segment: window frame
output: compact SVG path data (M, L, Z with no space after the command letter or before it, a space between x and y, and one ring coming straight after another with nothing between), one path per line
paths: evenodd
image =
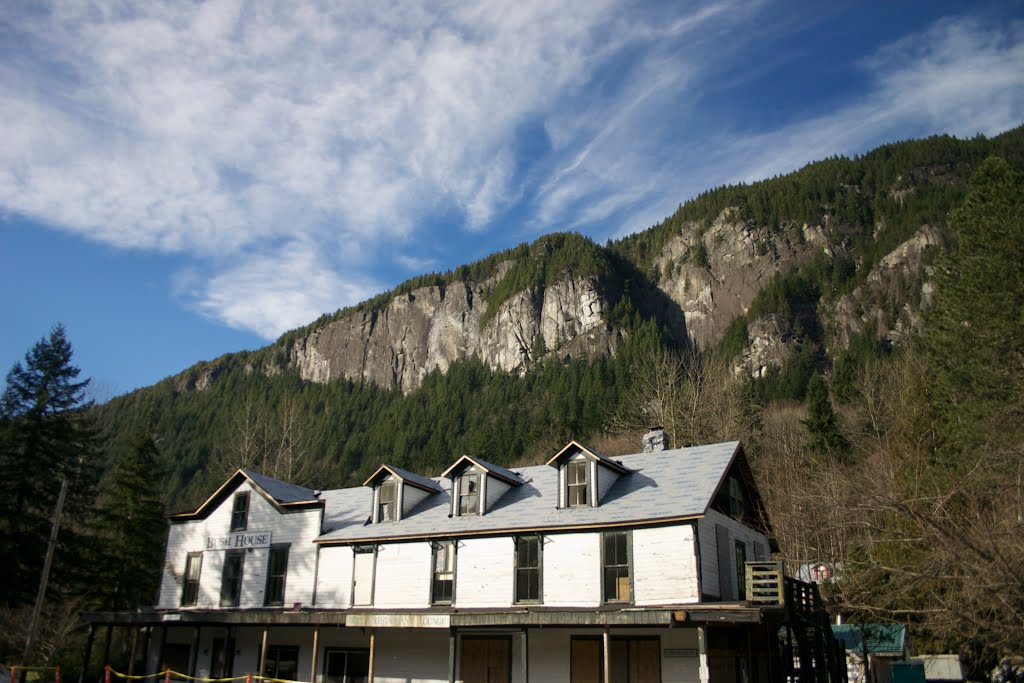
M367 648L336 646L324 648L324 657L321 680L327 682L329 678L328 667L329 667L331 655L342 653L345 655L345 671L343 675L344 680L348 681L351 674L349 670L349 663L352 655L356 655L365 656L368 664L369 656L369 649Z
M352 576L352 580L350 588L349 599L350 606L355 608L362 607L372 607L375 601L376 575L378 552L380 548L377 544L362 544L352 546L353 553ZM369 601L365 603L356 603L356 589L357 585L356 564L356 555L372 555L372 560L370 574L370 582Z
M182 591L180 601L180 606L185 607L195 607L198 603L199 591L201 583L201 575L203 560L203 551L187 553L185 569L182 578ZM195 564L195 580L189 579L189 572ZM190 586L195 590L190 597Z
M565 469L566 494L566 507L572 508L579 507L587 507L591 505L591 460L584 458L567 461ZM572 481L572 476L573 472L578 470L583 470L583 481ZM573 493L582 487L582 502L573 502Z
M513 595L513 604L543 604L543 536L539 535L527 535L514 537ZM537 596L533 598L519 598L519 577L521 571L536 571ZM520 544L525 541L535 541L537 545L536 554L536 567L525 567L520 565Z
M608 604L633 604L635 599L634 573L632 543L632 530L615 530L613 531L606 531L601 534L601 580L602 602ZM624 599L620 597L610 597L607 593L607 574L610 569L625 569L629 587L629 596ZM609 538L620 535L624 537L625 563L617 563L610 566L607 554L607 543Z
M456 515L463 516L479 515L480 511L480 503L482 488L482 475L478 472L467 471L457 477L457 490ZM465 493L465 487L471 483L475 483L475 490L469 493ZM472 501L472 504L463 509L463 501Z
M294 652L294 658L297 676L300 663L299 655L301 648L297 645L268 645L266 649L266 655L262 663L260 675L269 678L281 678L279 669L281 658L281 653L284 651ZM274 661L274 670L270 676L268 673L268 665L270 662L272 652L276 654Z
M741 601L746 601L746 574L745 570L746 558L746 545L744 541L738 538L734 540L734 561L737 584L736 589L737 599Z
M454 605L456 597L457 560L457 543L453 540L431 542L432 551L431 560L431 605ZM447 599L438 597L438 582L442 580L439 575L450 575L450 595ZM450 547L450 569L439 571L437 565L439 554L444 552L447 560L449 555L447 551Z
M288 564L290 557L290 544L287 543L271 544L268 550L266 576L266 581L264 593L264 606L284 606L286 593L287 583ZM273 572L274 559L275 553L280 553L283 551L284 556L283 565L280 576L276 576ZM278 600L271 600L271 593L272 581L279 579L280 585L280 595Z
M398 488L399 482L392 478L384 481L378 486L377 499L376 521L379 523L386 522L393 522L398 521L397 507L398 497ZM387 501L384 500L384 493L387 488L391 493L391 499ZM390 515L384 515L385 509L390 509ZM390 508L385 508L386 505L390 505Z
M220 597L219 607L236 607L240 606L243 581L246 550L227 550L225 553L222 571ZM228 572L229 560L238 558L238 566L237 577L233 580L234 585L232 594L226 593L229 586L229 576Z
M248 518L250 498L250 491L242 491L236 493L233 498L230 526L229 532L246 531L248 524Z

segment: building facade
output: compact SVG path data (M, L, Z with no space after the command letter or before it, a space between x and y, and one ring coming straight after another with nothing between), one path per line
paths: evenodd
M732 442L693 448L667 449L609 458L573 440L541 466L508 469L465 455L433 479L383 464L361 487L316 491L239 470L196 510L171 516L159 600L152 611L86 614L91 636L126 627L133 631L133 668L219 678L248 672L273 678L321 683L462 681L466 683L527 681L587 683L736 682L780 680L770 653L776 650L778 629L767 610L748 601L747 563L770 559L770 531L740 443Z

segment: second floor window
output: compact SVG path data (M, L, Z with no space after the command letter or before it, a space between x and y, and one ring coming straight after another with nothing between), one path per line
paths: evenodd
M454 594L455 568L455 543L450 541L434 543L433 556L432 589L432 603L449 604L453 602Z
M235 495L233 501L232 513L230 531L241 531L247 529L247 523L249 504L249 492L240 492Z
M288 545L276 545L269 548L267 574L267 580L265 594L265 605L272 606L279 606L284 604L285 588L289 549Z
M245 552L244 550L227 550L225 554L221 586L220 607L237 607L240 602Z
M396 501L397 485L393 480L391 481L386 481L380 485L378 496L378 522L395 521Z
M609 602L627 602L631 600L631 587L629 545L629 532L620 531L603 533L603 581L604 601Z
M585 460L576 460L568 463L566 468L567 488L567 506L572 507L585 506L589 505L588 477L589 467L589 462Z
M515 602L537 602L541 600L541 539L538 535L515 538Z
M181 601L181 606L196 606L198 598L202 560L202 552L188 553L183 580L183 587Z
M478 513L479 507L479 474L475 473L466 473L458 478L458 487L459 515L474 515Z

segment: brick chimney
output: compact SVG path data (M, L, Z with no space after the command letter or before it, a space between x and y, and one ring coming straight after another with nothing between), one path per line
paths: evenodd
M642 437L643 453L649 453L667 450L670 447L669 442L669 436L662 427L658 426L653 428Z

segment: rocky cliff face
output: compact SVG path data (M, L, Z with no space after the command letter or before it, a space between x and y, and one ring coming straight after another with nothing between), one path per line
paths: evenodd
M288 361L304 379L319 382L342 378L411 391L433 370L445 371L453 361L476 357L489 366L509 371L523 371L534 359L535 339L543 339L544 347L565 356L591 358L612 353L619 335L601 316L609 304L596 277L566 277L547 287L532 287L513 295L482 328L480 319L486 309L485 294L492 281L473 286L459 281L443 287L427 286L396 297L380 310L351 314L310 333L290 347Z
M550 286L532 286L511 296L482 327L487 292L509 271L506 263L489 280L473 284L457 281L445 286L422 287L396 297L378 310L350 314L307 334L286 348L286 365L297 370L302 378L316 382L344 378L412 392L432 370L446 371L453 362L474 357L493 368L520 373L529 367L540 347L563 358L593 358L612 354L623 332L606 321L612 304L608 283L597 276L580 277L568 272ZM707 349L719 341L733 318L747 313L755 296L774 276L822 255L833 256L825 225L791 224L775 231L735 217L737 212L727 208L707 229L690 223L668 240L654 261L656 295L665 302L658 316L677 336ZM896 340L917 323L930 295L930 273L922 263L922 255L929 246L942 246L946 240L941 230L928 225L876 265L864 284L818 315L829 324L831 345L846 346L851 334L877 330L884 338ZM784 363L796 341L788 321L771 314L748 322L749 345L735 361L736 372L758 377ZM191 388L202 389L211 378L193 378Z

